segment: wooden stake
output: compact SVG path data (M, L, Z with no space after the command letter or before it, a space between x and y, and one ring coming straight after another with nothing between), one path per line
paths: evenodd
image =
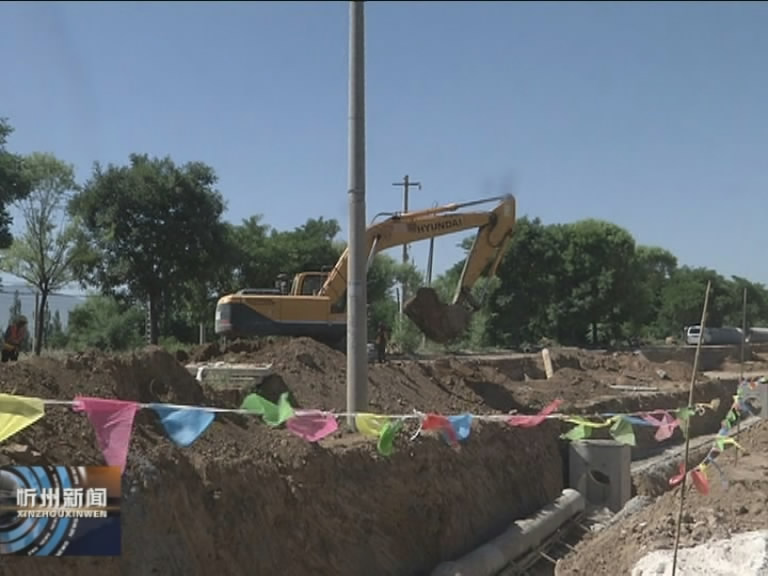
M683 476L681 484L680 499L680 503L673 554L672 576L676 575L677 562L679 545L684 508L686 484L688 469L688 461L690 453L690 416L683 423L683 431L685 435L685 444L683 466ZM688 408L693 406L694 391L698 368L701 348L705 332L705 326L711 286L711 281L708 281L706 289L705 296L700 325L700 331L694 358L693 372L691 378L688 403Z
M543 348L541 352L546 376L547 379L551 379L554 374L553 366L550 353L547 348Z

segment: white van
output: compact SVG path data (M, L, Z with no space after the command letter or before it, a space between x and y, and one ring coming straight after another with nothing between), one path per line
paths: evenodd
M744 341L744 336L743 332L740 328L727 326L723 327L705 328L703 335L699 325L689 326L686 330L686 343L689 345L697 345L700 337L702 338L702 345L709 345L730 346L739 345Z
M699 325L687 327L685 336L685 340L687 345L697 345L699 341L701 334L701 328ZM706 338L702 343L702 344L706 344Z

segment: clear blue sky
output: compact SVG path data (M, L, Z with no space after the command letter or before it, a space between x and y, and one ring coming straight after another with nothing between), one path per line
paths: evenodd
M391 184L407 173L424 185L412 194L412 206L420 207L513 191L521 213L558 223L591 217L611 220L629 229L640 243L666 246L685 264L703 265L768 283L765 253L768 206L768 65L768 5L760 3L599 3L367 2L367 215L400 208L401 194ZM0 4L4 74L0 87L0 111L17 129L9 145L17 152L50 151L75 164L80 178L86 179L93 161L125 163L131 151L171 156L177 161L202 160L215 167L233 221L258 212L276 228L291 228L317 216L340 219L346 238L348 2L168 3L5 3ZM456 235L437 242L436 270L443 270L460 257ZM426 243L412 250L419 267L426 265Z

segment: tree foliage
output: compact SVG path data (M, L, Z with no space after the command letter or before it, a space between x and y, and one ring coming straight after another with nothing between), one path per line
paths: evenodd
M144 312L138 307L122 303L112 297L106 296L91 296L81 305L72 310L69 315L67 334L69 346L77 350L93 348L109 351L116 351L129 349L141 346L144 342L143 332L144 328Z
M768 292L765 287L740 278L726 279L713 270L702 268L678 267L676 258L668 251L657 247L637 246L628 232L610 223L588 220L569 224L543 225L540 220L522 218L499 270L499 286L488 305L490 342L500 346L532 346L543 340L552 340L569 345L597 345L680 336L683 326L699 323L707 280L712 282L713 293L707 323L712 326L740 325L743 289L747 287L752 323L768 323Z
M151 342L157 344L162 320L166 329L180 300L187 297L199 302L220 275L220 267L227 259L227 229L221 219L225 206L222 196L214 187L217 179L214 170L203 163L193 162L179 167L169 158L150 158L145 155L132 155L128 166L96 166L91 177L70 203L70 213L81 222L81 245L91 253L80 268L80 276L84 283L99 287L104 294L121 294L149 306Z
M24 280L38 291L40 296L39 305L40 310L46 310L49 295L73 281L74 267L82 252L75 241L76 225L67 219L65 209L68 194L77 188L75 181L74 167L49 154L33 153L24 159L23 168L24 176L32 191L17 203L24 222L24 231L3 254L0 264L0 269ZM45 325L44 314L37 313L35 319L34 353L40 355L45 338Z
M41 345L121 349L142 345L148 311L150 341L196 342L200 331L212 338L216 299L237 289L273 287L279 276L332 268L344 249L339 222L316 215L292 229L276 229L260 214L252 214L236 222L224 222L225 204L213 169L200 161L177 165L172 159L133 154L126 165L95 166L84 185L77 187L72 167L50 155L36 154L23 158L5 149L12 127L0 119L0 250L4 250L3 269L25 279L44 296L72 280L99 292L72 312L65 332L60 317L47 311L45 296L38 317ZM768 289L741 277L726 278L711 269L681 266L674 255L662 247L637 245L629 231L609 222L593 219L548 225L535 218L521 218L495 279L482 279L473 289L474 299L482 304L464 338L450 347L514 347L523 349L550 342L580 346L603 346L680 336L684 326L698 323L706 283L713 284L708 325L741 325L743 292L747 290L749 325L768 325ZM409 320L399 316L396 286L404 282L410 295L425 281L412 265L402 265L387 254L377 254L368 273L368 322L370 339L380 323L392 328L395 344L407 352L419 347L423 339ZM464 263L463 259L434 279L433 286L444 301L452 301ZM26 229L11 242L9 204L19 205ZM74 192L64 215L64 198ZM468 252L471 239L458 242Z
M698 323L707 280L713 281L709 325L740 325L743 290L747 288L751 324L768 325L768 290L743 278L726 279L709 269L678 267L675 257L659 247L636 246L629 233L609 223L590 221L545 226L540 220L522 218L497 275L493 281L481 280L472 290L476 299L484 304L474 318L466 337L448 348L511 347L525 349L549 342L580 346L601 346L680 336L683 326ZM311 221L290 231L274 231L258 216L229 227L229 253L235 255L217 283L223 292L243 287L273 286L276 275L317 269L332 265L345 246L335 238L333 221ZM407 318L400 319L395 288L405 279L411 294L424 280L412 266L403 266L387 254L376 255L368 276L369 314L369 338L381 322L391 327L395 346L406 353L420 347L423 339ZM79 336L73 340L80 346L87 342L113 347L141 342L143 319L138 309L112 301L114 320L106 323L90 312L91 323L75 322L72 328ZM197 314L178 305L170 315L169 327L162 336L177 342L194 342L197 338ZM453 298L463 265L463 259L433 281L433 285L444 302ZM102 326L114 326L126 318L132 338L126 341L103 335ZM208 302L206 329L212 335L213 299ZM189 275L182 293L191 292L200 279ZM97 331L98 337L86 338L88 326ZM313 247L309 256L304 256L305 246Z
M26 197L30 191L30 183L25 172L23 159L20 155L10 152L7 148L7 141L14 130L6 118L0 118L0 249L10 247L12 240L11 228L12 220L9 210L11 205Z

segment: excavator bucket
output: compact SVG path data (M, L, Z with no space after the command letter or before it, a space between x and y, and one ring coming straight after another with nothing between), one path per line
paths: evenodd
M472 313L459 304L446 304L440 300L435 290L427 287L418 288L416 295L407 301L404 306L404 312L427 338L437 343L446 343L456 339L463 335L469 326L472 317Z

